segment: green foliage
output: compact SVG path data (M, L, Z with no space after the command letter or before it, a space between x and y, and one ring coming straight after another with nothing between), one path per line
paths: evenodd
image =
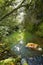
M0 65L15 65L15 59L11 58L7 58L9 59L6 59L2 61L0 61Z
M33 38L37 37L35 36L29 32L25 31L24 35L24 39L26 43L31 42Z
M9 28L6 26L0 26L0 42L2 38L7 37L5 36L9 34L8 30L9 32Z
M0 0L0 7L4 4L4 0Z
M21 58L20 57L17 57L17 58L12 58L12 57L9 58L8 59L2 60L0 61L0 65L18 65L18 63L20 64L20 60ZM17 63L17 62L19 62Z
M22 40L26 43L30 42L34 37L35 39L35 35L36 36L43 39L43 1L41 0L21 0L19 3L18 0L0 0L0 55L4 50L8 50L12 48L10 47L14 47L12 46L18 43L18 41ZM10 65L14 65L13 61L12 63L12 58L8 59L10 58L0 61L0 65L7 65L5 64ZM18 8L17 6L21 3L21 4ZM2 53L2 55L1 58L3 55ZM15 60L14 58L13 60Z
M43 23L41 23L38 28L38 31L36 31L36 35L40 37L43 37Z

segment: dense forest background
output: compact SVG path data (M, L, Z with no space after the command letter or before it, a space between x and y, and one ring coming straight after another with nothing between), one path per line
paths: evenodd
M40 44L40 45L43 49L43 0L0 0L0 60L6 58L7 56L7 51L5 54L4 51L7 50L9 54L9 50L13 47L13 45L17 44L21 39L24 43L25 41L25 44L29 42L34 42Z

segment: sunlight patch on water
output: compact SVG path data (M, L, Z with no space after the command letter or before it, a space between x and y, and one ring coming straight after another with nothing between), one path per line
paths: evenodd
M20 44L23 44L23 40L20 40Z
M16 51L20 51L20 48L16 46L14 47L18 50Z

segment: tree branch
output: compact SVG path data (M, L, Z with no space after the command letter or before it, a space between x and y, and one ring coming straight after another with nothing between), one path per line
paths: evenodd
M17 7L10 12L3 16L0 20L1 21L8 16L18 9L24 6L21 5L26 1L24 0L17 6Z

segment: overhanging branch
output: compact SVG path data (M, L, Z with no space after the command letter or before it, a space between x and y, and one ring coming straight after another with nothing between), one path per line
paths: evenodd
M3 16L0 20L1 21L8 16L18 9L24 6L21 5L26 1L24 0L17 6L17 7L10 12Z

